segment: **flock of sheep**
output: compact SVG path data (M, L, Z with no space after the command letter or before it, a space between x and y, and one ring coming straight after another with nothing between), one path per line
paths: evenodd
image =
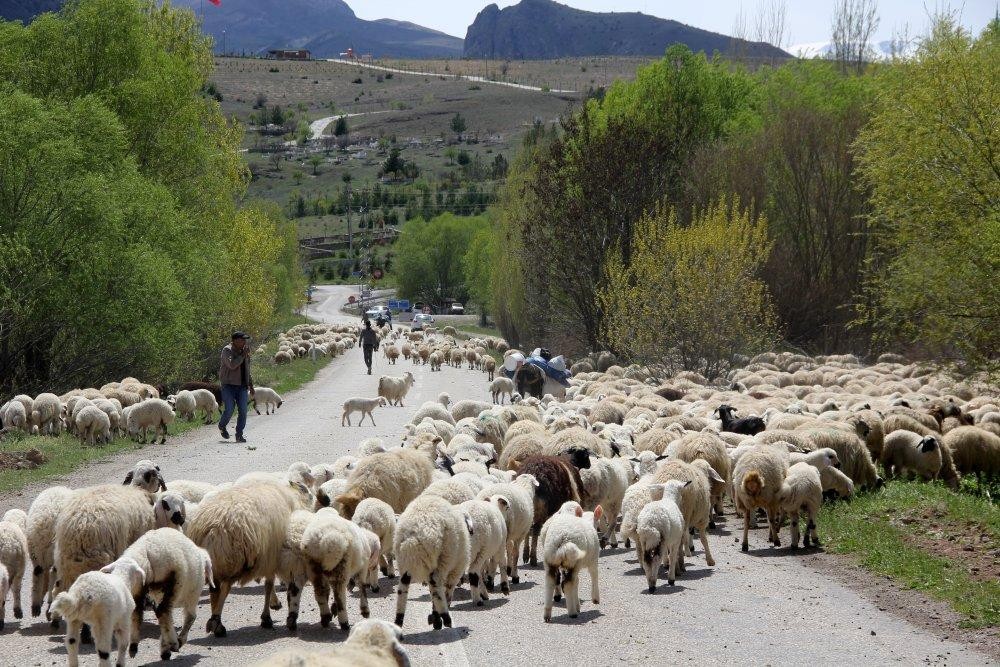
M21 618L21 578L33 562L31 614L38 617L48 597L47 619L67 621L66 645L73 666L84 626L89 626L103 665L117 641L118 665L137 650L139 622L149 599L159 622L161 656L166 659L184 645L195 618L198 597L207 583L212 606L205 631L225 637L224 607L231 588L263 580L261 626L272 627L279 583L285 588L288 630L297 630L301 595L311 583L323 628L336 621L350 635L344 643L322 654L296 649L270 657L260 665L409 664L401 641L411 583L427 585L433 605L427 623L435 629L453 626L450 605L457 587L467 585L477 606L521 581L520 564L544 566L544 621L551 620L554 603L564 597L569 616L580 614L580 572L588 571L592 602L599 603L598 558L606 546L634 548L650 591L683 576L697 533L706 566L714 566L710 540L716 519L728 510L742 517L744 552L760 511L766 517L769 543L778 548L786 524L791 548L820 544L816 514L825 496L844 499L900 476L942 480L956 489L962 475L1000 475L1000 399L974 383L958 382L892 355L866 366L852 355L821 357L768 353L751 359L720 387L689 371L656 383L642 367L620 367L607 355L580 364L565 397L524 398L511 391L511 404L465 399L454 402L447 393L418 407L397 442L365 439L354 453L329 462L291 464L286 470L253 472L220 485L167 478L152 461L141 461L117 484L78 489L54 487L41 492L26 513L11 509L0 523L0 592L12 591L15 617ZM403 333L383 330L384 354L481 369L490 375L507 346L495 340L458 341L452 332ZM354 343L354 331L306 324L283 342L297 354ZM379 379L380 397L347 400L344 419L357 410L369 417L378 405L402 405L414 379L408 374ZM394 622L369 619L368 592L398 574ZM31 419L40 429L51 422L32 406ZM353 588L362 621L351 628ZM176 631L171 608L183 609L183 625Z

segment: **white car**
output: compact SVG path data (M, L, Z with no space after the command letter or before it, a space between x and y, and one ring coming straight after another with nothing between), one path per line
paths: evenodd
M457 315L464 314L464 308L463 304L459 303L453 303L450 308L450 314Z
M415 314L411 323L411 330L416 331L421 331L426 327L434 323L434 319L431 315L425 314Z

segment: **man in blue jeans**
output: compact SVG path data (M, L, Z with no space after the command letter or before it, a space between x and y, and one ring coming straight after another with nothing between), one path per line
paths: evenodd
M246 443L243 435L246 422L249 397L254 390L250 368L249 344L250 336L238 330L232 334L231 343L223 348L221 354L219 377L221 387L224 409L218 426L222 437L228 440L229 436L227 426L235 407L238 411L236 429L236 443Z

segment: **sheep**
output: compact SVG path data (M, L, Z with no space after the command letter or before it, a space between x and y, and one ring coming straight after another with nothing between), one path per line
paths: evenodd
M686 526L691 532L694 528L698 530L708 566L714 566L715 562L710 550L707 533L711 521L712 485L718 475L705 460L698 459L691 463L671 459L659 466L654 474L653 479L654 483L665 483L672 479L693 483L684 487L682 491L679 504ZM688 552L693 554L693 537L688 536ZM678 565L684 571L684 556L682 552Z
M289 352L282 350L278 350L273 357L273 363L276 365L283 365L291 363L293 357Z
M514 385L513 381L505 377L498 377L491 382L489 388L494 404L503 404L505 396L510 398L514 392Z
M136 487L144 490L151 494L161 490L168 490L159 467L149 460L140 460L135 465L133 470L129 471L123 481L123 485Z
M405 649L401 643L402 634L398 627L386 621L378 619L364 619L353 627L345 642L328 651L320 652L308 652L297 649L289 649L270 656L265 660L254 663L254 667L349 667L410 667L410 661Z
M132 542L154 527L153 496L147 491L129 486L110 484L90 487L77 491L63 504L55 524L55 543L54 558L57 575L56 592L66 591L82 573L96 570L119 557Z
M486 356L483 360L483 369L488 375L487 381L493 382L496 369L496 360L490 356Z
M186 480L172 480L170 484L170 491L182 497L186 503L198 504L210 493L216 491L218 487L209 483Z
M212 391L204 388L192 389L192 395L194 396L197 408L203 411L204 415L204 423L208 424L212 423L214 416L219 410L220 403Z
M369 617L367 594L367 574L370 568L378 563L379 555L378 538L374 537L374 546L364 533L370 532L346 519L330 508L321 508L304 530L301 541L301 548L307 563L307 570L312 582L317 603L320 608L322 628L329 627L333 617L329 605L329 593L333 590L339 625L342 630L349 630L349 625L346 604L348 582L353 578L359 578L360 611L363 617Z
M441 367L445 360L443 353L435 351L437 352L429 353L429 359L432 372L441 371ZM420 353L420 357L426 364L425 354L425 348L421 348Z
M470 487L459 480L450 477L436 481L431 484L424 490L422 495L434 495L444 499L453 505L458 505L474 498L474 493Z
M950 431L943 436L944 447L948 449L955 468L959 472L966 474L975 473L980 490L982 486L982 477L1000 475L1000 436L976 426L961 426Z
M542 542L543 561L546 569L545 598L543 616L544 622L551 622L552 609L556 596L557 585L561 587L565 595L568 615L575 619L580 614L579 585L579 575L582 568L587 568L591 582L591 599L594 604L600 603L598 573L599 538L595 525L604 511L598 505L593 512L584 512L579 504L566 503L570 506L554 513L547 519L539 536Z
M23 403L13 400L4 405L0 410L0 423L6 428L18 429L24 431L29 431L28 413Z
M188 505L181 494L171 491L160 494L156 499L154 505L154 523L156 528L169 527L182 532L184 524L188 517ZM192 504L192 509L197 506Z
M805 513L807 520L807 526L803 539L803 546L809 548L811 537L813 546L819 546L816 530L816 517L822 502L823 487L819 470L807 461L801 461L790 466L779 492L778 504L783 516L788 515L790 523L790 549L798 549L800 514ZM779 530L783 519L778 519Z
M678 443L675 454L678 459L689 463L699 459L705 460L722 479L727 486L731 479L731 462L724 442L718 437L706 432L685 435ZM723 512L721 492L712 504L716 513L721 516Z
M355 397L347 400L343 403L342 426L345 426L345 420L347 426L351 426L350 415L354 412L362 412L362 417L358 424L359 428L361 426L365 417L369 417L374 427L375 425L373 412L376 407L387 406L386 397L380 396L373 399Z
M174 418L174 412L166 401L156 398L151 398L127 408L126 428L129 435L134 439L145 444L148 429L154 428L154 442L156 433L162 432L160 444L165 444L168 425L172 423Z
M468 569L468 576L471 596L477 606L482 606L488 598L488 591L493 589L492 583L487 583L487 573L492 573L498 567L501 574L501 592L508 596L510 591L507 570L507 522L505 514L509 510L510 502L505 496L497 495L488 500L474 499L463 503L458 507L469 519L473 525L470 531L470 563Z
M780 546L780 539L777 534L779 517L781 488L789 463L772 447L765 445L758 445L745 454L736 464L733 475L733 498L737 511L742 512L744 517L743 535L741 549L745 552L749 551L748 534L753 512L759 507L766 510L769 523L769 538L776 546Z
M13 603L13 612L16 619L24 618L21 603L22 597L22 582L29 555L28 541L23 528L20 524L17 517L11 516L9 520L6 513L4 519L0 523L0 568L5 584L9 587ZM0 586L0 632L4 627L7 590Z
M308 579L308 567L301 543L305 530L315 515L310 510L296 510L291 513L288 521L285 537L282 543L275 577L287 586L287 596L288 612L286 622L289 632L296 632L302 591ZM277 606L272 599L272 607Z
M925 480L933 480L938 476L942 463L942 455L940 438L932 435L922 436L909 431L895 431L885 438L882 453L881 462L888 477L893 478L910 472Z
M833 497L833 494L841 498L848 498L854 495L854 482L836 467L828 467L820 470L820 474L824 497Z
M264 579L264 610L261 616L261 627L273 627L269 607L274 590L274 580L291 513L296 510L306 508L309 495L305 487L295 482L251 481L214 492L203 500L195 517L189 522L187 534L193 542L207 551L212 562L217 584L211 588L211 615L205 630L223 638L227 632L220 615L233 583L245 584L253 579Z
M32 400L30 413L28 413L31 425L36 429L39 434L44 434L58 436L61 432L63 423L61 418L63 407L59 397L50 393L41 393Z
M617 539L615 531L615 524L622 505L623 499L632 477L632 467L628 460L620 458L606 459L591 456L589 468L579 470L588 500L587 507L591 508L600 505L604 508L600 543L602 548L610 542L611 548L617 548Z
M10 522L18 526L26 535L27 529L27 513L23 510L15 508L5 512L0 521Z
M826 429L811 429L802 431L808 440L811 449L815 449L828 447L835 450L841 462L842 470L858 487L873 490L880 487L884 482L878 474L866 445L856 434L834 429Z
M736 419L733 416L735 409L730 406L723 404L718 407L716 411L721 419L723 431L738 433L752 436L764 430L768 427L760 417L752 416L744 418Z
M435 630L453 626L448 605L452 592L464 574L469 571L470 555L470 534L473 529L472 521L458 509L439 497L431 495L421 495L411 503L400 516L393 542L393 549L397 559L400 573L400 580L398 585L395 624L402 628L404 620L409 586L412 580L427 584L431 594L433 610L428 620Z
M374 454L387 452L388 450L382 440L378 438L370 438L365 440L359 445L358 452L358 457L363 458Z
M137 602L132 617L131 643L128 651L133 658L137 653L143 612L142 600L150 593L160 599L154 610L160 628L160 657L168 661L172 652L176 653L187 641L189 632L195 620L198 603L205 584L214 585L211 559L207 553L178 531L167 528L159 528L145 534L127 548L120 558L103 568L101 572L112 574L137 563L143 573L142 584L129 590ZM181 607L184 612L184 620L180 633L176 632L173 622L173 607Z
M403 377L385 376L380 376L378 387L378 392L379 396L386 398L391 405L395 405L403 407L403 400L411 387L414 385L414 378L411 372L405 372Z
M380 562L383 574L388 577L395 577L393 542L396 526L396 517L391 506L383 501L376 498L366 498L357 505L352 520L358 525L372 532L379 538L381 546Z
M385 345L384 354L387 359L390 365L394 365L400 355L399 349L393 344Z
M415 413L408 423L415 425L419 424L428 418L445 422L453 426L455 425L455 420L450 411L438 401L431 401L423 404Z
M131 591L144 585L144 572L134 560L127 559L120 562L113 574L95 571L82 574L67 591L61 592L52 603L52 613L67 619L66 644L69 667L77 667L81 630L84 622L92 628L100 666L109 666L112 637L117 645L117 665L125 666L125 653L132 639L131 618L136 605Z
M682 491L691 481L670 480L662 484L653 484L649 486L651 501L642 508L637 518L636 530L637 538L637 551L640 556L640 561L647 578L648 592L654 594L660 565L668 566L668 585L674 586L678 564L685 540L685 522L679 506Z
M505 516L507 527L507 574L514 585L520 583L518 568L518 556L521 544L527 539L533 525L535 492L540 484L532 474L521 474L512 481L493 484L482 489L477 495L477 499L484 500L502 496L508 504Z
M491 409L491 404L483 401L469 400L461 400L454 404L451 409L451 416L456 423L460 420L466 418L478 418L481 413Z
M358 465L348 478L347 490L335 499L344 518L351 518L357 506L363 499L371 497L377 498L389 504L395 512L402 512L412 500L418 496L432 481L434 467L429 456L411 449L395 449L389 452L369 456L359 461Z
M573 501L583 505L588 501L579 470L590 467L589 451L582 448L574 448L562 456L552 456L540 455L527 458L520 467L520 474L531 474L538 484L534 497L534 521L529 541L524 546L523 559L533 566L537 564L537 549L540 530L545 521L567 501Z
M101 409L93 405L86 405L78 412L75 418L75 431L81 442L91 445L107 443L111 441L111 422L109 416Z
M586 449L591 455L607 458L611 458L615 453L610 444L603 440L595 434L589 432L583 428L571 427L554 434L547 443L544 450L545 454L555 456L569 452L576 449Z
M73 495L73 491L64 486L55 486L44 490L35 498L28 510L26 532L29 553L33 564L31 615L37 618L41 613L41 605L45 595L50 591L55 582L50 576L55 564L54 555L56 521L62 508Z
M172 404L176 415L177 416L189 422L194 420L197 407L197 403L194 394L189 390L182 390L173 396ZM169 404L172 398L167 398Z
M265 414L272 414L283 405L283 398L273 389L266 387L255 387L254 391L251 397L251 402L257 415L260 415L259 406L264 404L265 410Z

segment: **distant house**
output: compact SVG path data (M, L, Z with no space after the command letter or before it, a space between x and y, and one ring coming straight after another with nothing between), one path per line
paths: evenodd
M268 57L281 60L311 60L311 54L309 50L303 49L270 49L268 52Z

